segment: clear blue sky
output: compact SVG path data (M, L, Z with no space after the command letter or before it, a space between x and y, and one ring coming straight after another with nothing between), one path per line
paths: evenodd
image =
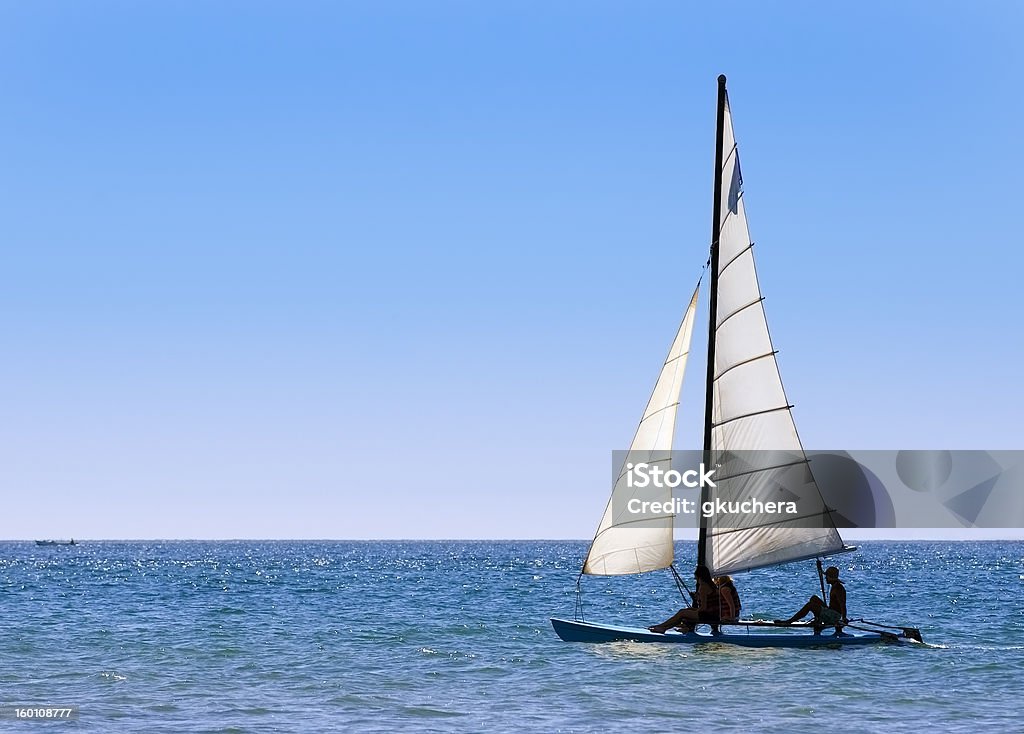
M305 537L590 537L609 492L611 450L625 448L706 255L710 224L715 77L727 73L768 316L801 435L810 448L1022 448L1022 248L1018 222L1023 6L1015 2L732 3L728 15L706 3L506 2L97 2L0 5L0 481L2 538ZM699 445L702 406L697 358L685 389L679 444Z

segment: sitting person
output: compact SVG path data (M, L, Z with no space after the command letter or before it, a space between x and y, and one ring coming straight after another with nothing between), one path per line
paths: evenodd
M716 633L720 619L718 590L707 567L699 564L695 569L694 575L697 582L696 593L690 593L694 601L694 605L679 611L667 620L659 624L648 627L651 632L663 633L674 626L684 632L692 632L698 623L708 623L712 625L712 631Z
M848 619L847 610L847 596L845 587L839 578L839 570L835 567L829 567L825 572L825 580L830 585L829 602L827 606L821 598L815 595L795 614L787 620L774 620L775 625L789 625L801 619L809 613L813 613L817 623L823 626L836 626L837 633Z
M738 592L731 577L727 575L723 576L717 577L714 580L719 592L720 601L719 606L721 620L731 622L738 621L740 614L741 604Z

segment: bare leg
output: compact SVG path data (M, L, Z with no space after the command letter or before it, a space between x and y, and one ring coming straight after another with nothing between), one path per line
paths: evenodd
M681 610L681 620L677 627L681 631L687 633L692 632L697 625L699 618L699 614L697 610L692 608Z
M697 614L695 609L690 608L686 608L680 610L671 617L660 624L650 626L648 629L653 632L663 633L669 629L689 620L691 618L696 619Z
M790 618L786 620L774 620L775 624L784 625L791 624L803 618L809 613L814 613L815 616L818 616L825 605L822 599L815 594L799 611Z

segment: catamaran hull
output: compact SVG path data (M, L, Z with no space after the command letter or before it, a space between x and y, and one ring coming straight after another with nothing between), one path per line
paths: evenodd
M576 642L601 643L619 641L701 644L727 644L756 648L795 648L876 644L882 642L899 642L881 634L848 634L836 635L832 633L815 635L811 630L793 629L784 633L762 633L758 631L712 635L694 632L686 633L671 631L664 634L655 633L643 628L617 626L552 618L551 622L556 633L563 641Z

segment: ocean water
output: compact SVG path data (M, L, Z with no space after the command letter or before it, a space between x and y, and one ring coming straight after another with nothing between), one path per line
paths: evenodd
M0 706L77 706L78 720L45 723L0 719L0 731L174 732L503 731L582 732L598 731L665 732L708 726L757 732L882 732L932 730L937 732L1018 731L1024 729L1020 699L1024 684L1024 542L866 543L859 552L835 559L848 588L851 616L920 626L929 646L873 646L855 649L753 650L716 646L563 643L554 635L547 618L573 614L575 583L585 544L581 542L87 542L75 547L38 547L31 543L0 542ZM584 608L588 620L644 625L662 620L682 602L667 571L633 578L584 579ZM746 613L771 617L792 613L819 586L812 562L736 576ZM694 557L693 544L679 544L680 567Z

